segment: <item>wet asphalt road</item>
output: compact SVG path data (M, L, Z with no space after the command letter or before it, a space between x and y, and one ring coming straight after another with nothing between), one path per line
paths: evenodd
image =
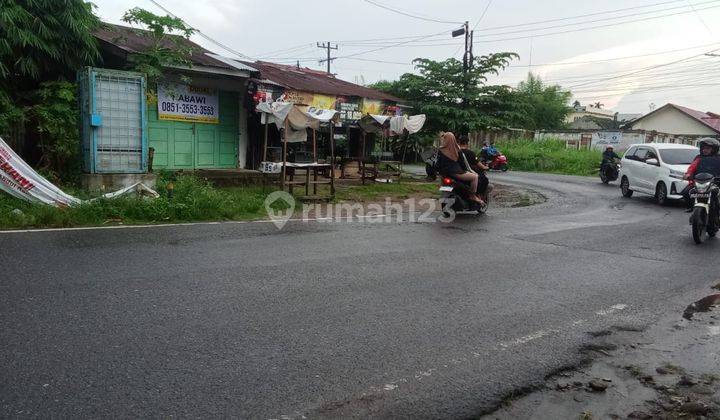
M534 188L549 198L543 205L514 209L493 209L482 218L462 217L451 224L290 223L279 233L272 224L213 224L169 227L0 234L0 418L12 417L153 417L336 418L343 417L468 418L492 409L506 393L539 383L550 371L579 362L578 348L588 339L587 332L627 323L647 323L683 308L718 278L715 267L720 241L694 246L685 214L680 207L659 207L646 198L621 199L617 185L605 186L591 178L506 173L492 175L492 181Z

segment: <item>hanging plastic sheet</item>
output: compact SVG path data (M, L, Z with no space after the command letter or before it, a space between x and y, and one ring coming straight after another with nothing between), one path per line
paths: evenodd
M413 134L421 130L426 120L426 116L424 114L420 114L409 117L405 116L398 116L390 118L390 130L392 134L396 134L398 135L403 134L406 130L409 134Z
M390 116L376 115L372 115L368 114L361 118L358 123L360 127L364 132L369 133L378 134L382 134L384 130L385 123L390 120Z
M256 109L261 113L261 123L266 124L275 123L278 128L283 128L287 119L289 129L285 137L287 142L303 142L307 141L307 127L318 131L320 123L338 120L338 111L322 109L302 107L286 102L274 102L272 103L259 103Z
M25 162L0 138L0 190L23 200L51 205L58 207L66 207L81 204L86 202L65 193L40 175ZM113 198L131 192L137 191L157 197L158 193L141 183L136 184L115 192L104 195L103 198Z
M406 120L405 125L405 129L411 134L417 133L421 130L424 125L426 121L426 114L420 114L411 116Z

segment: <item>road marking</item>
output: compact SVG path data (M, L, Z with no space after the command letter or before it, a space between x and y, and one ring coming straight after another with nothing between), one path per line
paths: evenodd
M413 375L401 378L395 381L385 384L382 387L370 386L367 392L363 392L362 395L366 395L369 393L379 393L395 391L399 389L398 383L409 383L414 381L419 382L431 376L435 373L462 363L467 363L471 360L476 360L483 355L475 350L469 353L473 357L465 358L466 357L455 358L447 360L447 364L439 365L435 368L430 368L423 371L418 371ZM539 339L571 329L587 322L585 319L577 319L558 328L541 330L501 343L493 349L496 351L503 351L513 347L523 345ZM605 316L625 309L629 306L625 304L617 304L594 313L598 316ZM716 334L720 334L720 327L714 327L718 330L709 330L711 335L716 331Z
M500 347L506 348L523 344L527 343L531 341L539 339L551 334L559 332L561 331L554 329L550 330L540 330L536 332L515 339L508 342L500 343Z
M100 230L125 229L136 229L157 228L191 226L218 225L225 225L260 224L275 223L271 220L264 220L228 221L194 222L182 223L147 224L148 225L124 225L102 226L73 227L69 228L48 228L28 229L6 230L0 230L0 234L38 233L51 232L77 231ZM299 218L289 219L288 222L319 222L360 221L360 219L388 217L385 213L378 215L359 215L336 217L306 218L308 219Z
M605 316L613 313L617 311L620 311L626 309L628 305L624 304L617 304L615 305L614 305L609 308L598 311L598 312L595 313L600 316Z

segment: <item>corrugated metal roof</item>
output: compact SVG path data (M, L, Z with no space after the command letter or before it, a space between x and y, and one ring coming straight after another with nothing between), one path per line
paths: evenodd
M228 65L239 70L244 71L255 73L259 72L257 69L235 59L217 54L208 52L207 55Z
M271 83L290 89L333 96L353 96L397 102L402 102L400 98L376 90L339 79L322 71L261 61L253 62L242 61L219 55L207 50L191 41L179 36L172 35L184 46L192 49L190 60L193 65L213 67L234 71L255 73L260 72L260 78ZM139 53L152 47L152 39L147 35L150 31L113 24L105 23L93 33L99 39L127 53ZM168 40L162 46L169 48L175 47L174 43Z
M151 32L145 30L119 25L104 23L101 27L94 32L94 36L100 40L112 45L127 53L140 53L152 47L152 38L147 35ZM221 68L229 70L237 70L237 68L226 63L211 56L211 52L198 45L191 41L179 36L171 35L185 47L192 49L190 60L193 65L213 67ZM168 48L174 48L176 44L168 39L161 46Z
M337 78L322 71L288 65L259 61L253 62L243 62L243 64L253 67L259 70L263 79L271 80L276 84L289 89L327 95L348 96L353 96L397 102L403 101L401 99L377 90L351 83Z
M671 106L690 116L704 124L708 126L717 132L720 132L720 115L709 112L704 112L695 110L685 107L673 104L668 104Z

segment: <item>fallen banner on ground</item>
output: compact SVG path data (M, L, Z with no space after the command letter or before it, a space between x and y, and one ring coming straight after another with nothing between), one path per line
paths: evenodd
M40 175L25 162L0 138L0 189L15 197L32 202L37 202L58 207L64 207L76 205L86 202L64 192ZM113 198L134 191L151 194L150 195L156 197L160 196L153 190L140 182L115 192L103 195L102 198Z

